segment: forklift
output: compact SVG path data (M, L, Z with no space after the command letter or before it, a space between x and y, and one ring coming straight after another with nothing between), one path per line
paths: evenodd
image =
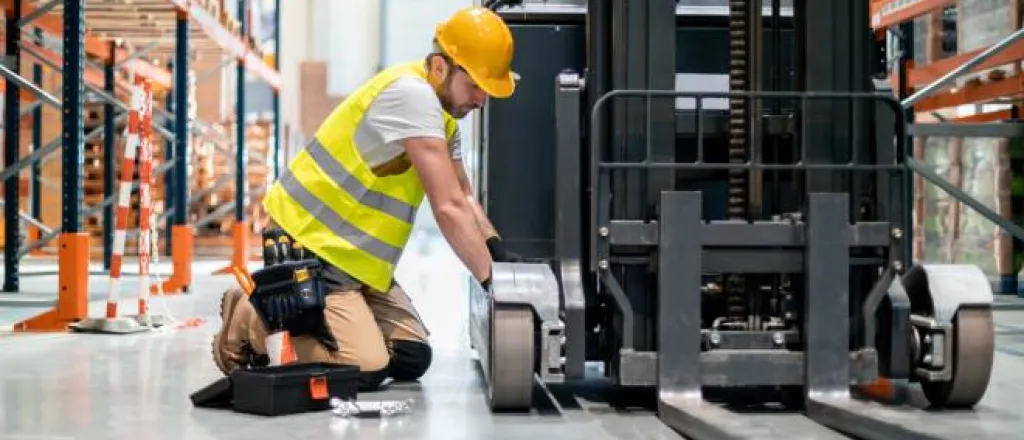
M908 116L886 78L886 47L870 31L868 0L584 0L492 1L476 2L492 8L508 22L515 40L513 68L521 77L513 98L487 102L477 122L473 156L479 199L509 248L526 258L523 262L495 263L489 292L470 282L470 340L483 372L492 411L529 410L536 385L588 381L588 365L601 365L601 378L623 388L644 387L656 389L658 418L688 438L830 438L837 435L874 439L965 438L955 419L940 415L923 424L925 413L864 400L857 391L879 381L919 386L933 409L973 409L988 389L994 355L993 292L985 273L971 265L915 264L911 257L911 175L903 160L908 152ZM747 399L765 394L811 422L774 424L725 409L729 399Z

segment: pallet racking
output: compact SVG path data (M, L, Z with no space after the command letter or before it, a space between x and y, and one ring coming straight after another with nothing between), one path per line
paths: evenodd
M889 80L905 109L914 151L907 154L907 163L917 174L907 186L913 193L913 220L908 219L914 243L914 260L943 258L952 262L968 253L955 250L966 206L994 226L992 240L980 246L992 246L996 293L1018 294L1018 274L1024 254L1020 244L1024 238L1024 229L1017 226L1023 213L1018 199L1024 198L1024 170L1015 155L1023 157L1024 122L1020 121L1020 105L1024 95L1024 74L1021 63L1024 59L1024 31L1020 1L978 2L962 0L871 0L870 5L871 23L877 39L887 41ZM983 176L993 188L984 204L964 190L966 171L965 158L971 159L968 146L982 145L989 150ZM929 222L941 232L944 249L937 255L927 255L925 226ZM943 157L941 166L929 165L933 151ZM948 212L948 217L936 222L938 212ZM941 176L938 167L947 175Z
M4 131L4 166L0 173L3 191L4 292L19 292L19 263L24 256L57 252L60 282L56 307L15 327L24 330L59 330L85 316L90 259L100 257L109 269L114 215L116 163L120 153L132 77L144 77L154 92L154 204L165 252L170 251L174 273L162 287L168 293L186 292L191 282L191 266L198 231L228 215L232 236L231 265L245 265L251 256L249 234L253 227L255 193L275 177L281 142L278 109L280 43L270 50L249 31L253 18L251 0L0 0L5 18L3 37L6 56L0 64L0 85L4 93L4 126L20 128ZM195 115L195 84L215 76L190 68L196 58L227 60L218 69L234 63L235 115L227 120L201 121ZM269 120L248 121L245 92L248 75L269 87L275 99ZM212 161L232 177L218 186L194 186L192 177L207 172L195 164L201 148L213 151ZM204 195L217 194L220 204L212 212L203 206ZM274 1L275 29L280 28L280 0ZM137 218L129 221L129 238L131 234ZM59 150L61 161L50 160Z

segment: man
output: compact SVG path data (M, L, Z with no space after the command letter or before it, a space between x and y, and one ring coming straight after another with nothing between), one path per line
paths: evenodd
M514 261L519 257L508 252L476 201L461 161L460 135L456 121L482 105L488 97L507 98L514 92L515 74L510 70L514 44L509 29L497 15L485 8L464 8L436 27L433 52L423 60L394 66L376 75L343 101L324 121L312 142L292 160L287 170L271 188L263 203L275 229L317 256L324 265L323 335L293 335L291 339L299 363L321 362L357 365L361 371L361 389L375 389L384 379L415 380L423 375L432 361L427 331L405 292L393 280L393 272L411 232L416 208L426 195L444 237L478 282L489 284L492 261ZM215 362L226 375L236 368L266 364L266 327L243 292L234 288L224 294L221 305L222 327L212 344Z

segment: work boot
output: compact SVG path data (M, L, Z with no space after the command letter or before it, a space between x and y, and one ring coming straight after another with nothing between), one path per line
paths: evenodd
M222 320L220 331L212 337L212 354L216 365L226 376L236 369L263 366L269 365L269 358L266 352L265 343L259 336L259 329L253 328L253 321L258 319L246 295L241 289L233 288L226 290L222 297L220 313Z

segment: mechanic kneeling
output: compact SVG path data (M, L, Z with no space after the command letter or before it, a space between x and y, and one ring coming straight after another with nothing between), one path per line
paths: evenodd
M516 75L511 70L513 46L510 30L498 16L486 8L472 7L459 10L436 28L432 51L426 58L392 66L374 76L348 97L328 116L306 147L297 153L261 203L273 222L263 231L265 267L253 273L254 286L251 301L241 289L229 289L221 300L222 329L213 339L213 360L226 375L235 369L268 364L265 340L269 332L288 330L298 362L347 364L360 367L362 391L375 389L388 377L401 381L417 380L429 369L432 357L429 333L406 294L392 276L411 233L417 209L426 195L443 235L476 280L486 287L490 282L492 261L516 261L519 257L504 249L499 237L476 199L463 165L458 121L490 98L507 98L514 93Z

